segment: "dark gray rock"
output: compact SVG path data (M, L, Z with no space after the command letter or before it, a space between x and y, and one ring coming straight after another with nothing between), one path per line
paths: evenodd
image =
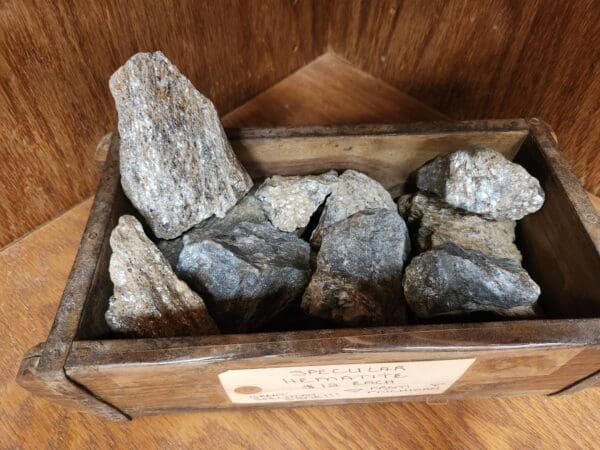
M301 295L310 279L310 245L293 234L280 231L269 223L240 222L220 234L187 236L177 264L177 273L205 298L208 308L222 330L230 332L244 332L258 328L275 316Z
M534 306L540 294L540 288L520 265L513 260L492 258L476 250L466 249L452 243L447 243L414 257L406 269L403 281L404 293L408 305L419 318L429 318L442 315L458 315L486 311L509 317L526 317L534 315Z
M327 199L317 227L312 234L311 239L311 244L319 246L321 242L323 234L328 227L360 211L371 209L382 209L395 210L396 206L390 194L380 183L363 173L353 170L346 170L343 174L339 176L337 182L333 185L331 194Z
M110 238L110 244L113 252L110 261L110 276L114 286L113 296L109 300L109 307L105 314L106 322L113 331L136 337L168 337L220 333L210 316L201 297L190 289L186 283L178 279L161 253L145 234L141 225L133 216L126 215L121 217Z
M420 193L403 195L398 201L399 212L406 220L413 237L413 247L419 252L431 249L447 242L453 242L463 247L478 250L489 256L497 258L509 258L521 262L522 256L515 244L515 221L510 220L498 221L492 221L456 208L452 207L436 197Z
M508 160L501 154L491 149L480 150L460 150L447 155L438 157L426 164L417 171L416 183L419 190L430 192L438 195L448 204L493 220L517 220L540 209L544 202L544 193L537 179L531 176L523 167Z
M222 217L252 186L252 181L237 159L227 139L213 104L197 90L161 52L136 54L111 76L110 88L116 103L119 118L121 183L126 194L158 238L173 239L210 216Z
M410 249L410 243L405 223L395 210L378 209L362 211L329 226L323 236L322 244L317 257L317 268L304 294L301 306L310 315L349 325L383 325L403 322L405 305L402 299L402 270Z

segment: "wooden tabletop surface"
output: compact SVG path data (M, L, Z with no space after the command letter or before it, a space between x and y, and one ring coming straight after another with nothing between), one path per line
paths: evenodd
M0 449L25 448L205 448L421 448L592 448L600 446L600 389L590 389L568 396L551 397L495 398L452 402L445 404L409 403L268 409L249 411L224 411L145 417L126 423L114 423L64 409L32 396L17 385L14 380L22 354L29 348L46 338L84 227L92 200L88 200L0 251L0 415ZM379 80L375 79L330 55L325 55L224 117L226 126L288 125L375 122L392 122L444 119L441 115Z

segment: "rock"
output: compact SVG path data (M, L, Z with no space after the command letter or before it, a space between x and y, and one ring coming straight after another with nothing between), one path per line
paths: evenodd
M398 201L400 214L405 218L413 236L413 247L419 252L431 249L447 242L453 242L463 247L478 250L489 256L497 258L509 258L521 262L522 256L514 242L516 222L511 220L497 221L492 221L450 206L438 198L421 193L403 195Z
M110 276L114 286L113 296L109 299L109 307L105 314L106 322L113 331L135 337L169 337L220 333L208 312L202 298L190 289L186 283L178 279L161 253L145 234L139 221L132 216L126 215L121 217L110 238L110 244L113 252L110 261Z
M312 215L331 192L332 187L338 179L337 173L333 170L320 175L298 176L289 176L285 177L276 175L265 180L256 193L256 197L261 201L263 209L272 224L282 231L291 232L306 227Z
M493 312L502 316L517 317L527 317L534 314L533 308L540 294L540 288L520 265L513 260L492 258L476 250L466 249L452 243L446 243L440 246L414 257L406 269L403 281L404 294L409 307L421 318L429 318L441 315L458 315L486 311Z
M269 221L262 208L261 203L255 196L255 187L247 195L228 211L224 218L212 217L204 221L179 237L172 240L164 240L159 242L158 246L174 269L176 268L179 257L185 242L197 242L215 235L225 233L235 225L241 222L268 223Z
M396 206L390 194L381 184L364 174L360 172L352 170L346 170L338 179L337 183L332 186L332 192L326 201L325 206L317 227L314 231L311 237L311 243L316 246L319 246L326 228L338 222L343 220L360 211L371 209L382 209L395 210Z
M253 185L250 177L238 161L227 139L213 104L197 90L161 52L136 54L111 76L110 88L116 103L119 118L121 183L127 196L142 215L156 236L162 239L173 239L210 216L222 217Z
M258 328L279 313L302 294L310 278L310 245L293 234L282 232L269 223L240 222L223 233L210 236L186 236L183 249L178 259L177 270L178 274L188 281L205 299L210 311L222 330L230 332L244 332Z
M493 220L519 219L540 209L544 202L544 193L537 179L531 176L523 167L508 160L502 154L490 149L462 150L436 158L422 167L417 171L416 184L420 190L434 193L441 197L446 203Z
M310 315L331 320L348 325L382 325L398 323L403 320L405 305L402 300L402 270L410 249L410 243L405 223L395 210L378 209L361 211L328 227L323 237L322 244L317 257L317 269L303 296L301 307Z

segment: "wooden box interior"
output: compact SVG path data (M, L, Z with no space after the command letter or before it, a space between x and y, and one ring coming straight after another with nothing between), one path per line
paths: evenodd
M237 154L256 182L274 174L289 175L300 175L323 172L330 169L354 169L362 171L379 181L396 197L400 194L411 173L425 162L438 155L465 148L494 148L522 165L534 176L539 179L547 195L546 202L541 210L519 222L516 239L524 257L523 265L541 287L540 305L546 318L567 318L600 317L600 289L597 284L600 271L594 271L593 261L597 261L597 252L585 233L575 232L582 226L568 198L560 187L537 142L530 134L525 121L505 121L501 126L461 128L451 131L437 131L394 126L328 127L284 129L229 130L230 139ZM113 285L108 276L110 249L106 243L97 264L97 274L84 307L76 338L88 340L111 337L103 316ZM135 214L135 210L125 196L119 184L115 192L108 233L122 213ZM119 173L110 173L104 182L115 183ZM112 152L113 165L116 161L115 141ZM118 166L114 165L108 171L118 171Z

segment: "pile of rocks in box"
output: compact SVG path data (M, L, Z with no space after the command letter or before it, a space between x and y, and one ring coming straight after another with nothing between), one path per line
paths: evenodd
M521 266L521 255L515 244L515 221L540 209L545 195L534 177L493 150L458 151L429 162L416 173L418 192L402 196L397 203L379 182L356 170L300 176L272 176L256 186L234 154L212 103L160 52L136 54L111 77L110 84L119 116L121 186L140 216L122 215L111 236L110 276L115 288L104 317L113 332L136 337L163 337L261 330L290 310L334 325L351 326L395 325L407 322L407 306L419 318L487 311L504 316L531 316L541 290Z

